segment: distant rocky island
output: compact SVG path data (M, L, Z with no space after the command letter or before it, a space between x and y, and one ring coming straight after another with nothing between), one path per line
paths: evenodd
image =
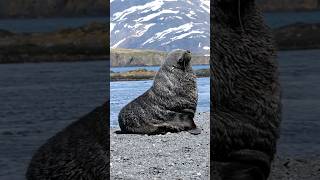
M0 30L0 63L14 63L37 62L51 62L60 61L64 62L77 61L104 60L111 60L111 66L150 66L159 65L167 53L153 50L129 49L111 49L109 57L108 54L109 32L106 23L92 23L78 28L71 28L59 30L54 32L34 33L15 33L4 30ZM320 49L320 23L316 24L297 23L273 30L278 50L316 49ZM209 64L209 57L193 52L193 64Z

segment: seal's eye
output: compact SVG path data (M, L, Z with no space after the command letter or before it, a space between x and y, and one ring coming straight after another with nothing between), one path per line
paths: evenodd
M183 59L181 57L179 60L178 58L178 63L182 63L183 61Z

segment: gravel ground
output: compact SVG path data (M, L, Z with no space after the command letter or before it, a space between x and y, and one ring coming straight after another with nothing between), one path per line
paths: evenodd
M158 135L154 136L127 134L115 134L116 129L111 129L111 179L115 180L119 179L128 180L153 179L181 179L185 180L192 179L206 180L209 179L209 169L210 165L209 158L209 113L202 113L197 115L195 120L197 125L204 130L198 136L192 135L187 132L176 133L168 133L165 135ZM272 169L269 180L316 180L320 179L320 156L317 155L305 157L291 157L283 155L276 157L272 166Z
M129 134L114 134L115 129L111 129L111 179L124 179L128 180L141 179L199 179L209 179L209 113L201 113L196 116L195 121L199 128L204 129L200 135L192 135L188 132L172 133L168 133L165 135L157 135L153 136Z
M276 157L276 158L273 164L271 174L269 179L272 180L319 180L320 178L320 157L318 156L315 156L311 157L298 157L292 158L280 157Z

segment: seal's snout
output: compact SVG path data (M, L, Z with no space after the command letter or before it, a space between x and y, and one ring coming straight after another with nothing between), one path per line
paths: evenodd
M183 55L183 59L187 62L189 62L191 60L191 56L192 54L188 49Z

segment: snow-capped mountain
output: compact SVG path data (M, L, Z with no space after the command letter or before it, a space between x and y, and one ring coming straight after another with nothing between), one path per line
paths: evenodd
M209 54L210 40L210 0L111 0L110 46L113 48L128 48L151 49L164 51L168 51L179 48L191 50L191 52L205 54Z

